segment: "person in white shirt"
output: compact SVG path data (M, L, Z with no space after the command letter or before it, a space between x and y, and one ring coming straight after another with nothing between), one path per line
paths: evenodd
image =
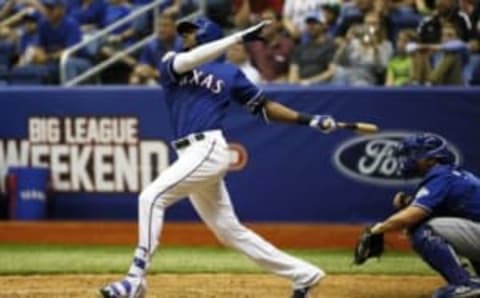
M238 67L253 84L259 84L263 82L263 80L258 70L254 67L249 59L248 55L245 48L244 44L239 43L233 46L228 50L226 54L227 60Z

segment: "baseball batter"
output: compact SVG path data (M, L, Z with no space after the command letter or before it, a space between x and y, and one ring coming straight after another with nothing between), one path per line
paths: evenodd
M160 79L170 111L176 138L172 143L178 154L178 159L144 190L140 193L138 213L139 233L138 245L126 278L110 284L100 290L103 297L143 297L146 290L145 275L158 242L164 219L164 215L167 208L182 198L188 196L199 215L222 243L241 252L267 271L289 279L293 282L293 297L298 298L306 297L325 275L322 270L313 265L283 253L239 222L233 208L228 191L223 180L229 166L230 160L228 145L222 133L222 121L225 116L227 107L232 101L245 106L251 113L268 121L277 121L307 125L326 133L336 129L334 120L331 116L301 114L266 98L263 92L249 81L239 69L232 64L224 63L222 56L228 48L239 42L244 42L254 39L268 23L264 22L245 30L223 38L221 29L213 22L205 18L199 18L195 21L179 23L177 28L183 39L185 51L181 53L167 53L162 60L160 66Z
M402 209L384 221L377 224L371 228L370 232L374 235L407 228L413 248L432 268L442 275L448 284L435 292L432 297L437 298L453 298L480 297L480 280L471 276L469 272L463 267L457 255L460 255L470 260L477 276L480 274L480 179L472 173L454 165L455 157L444 139L435 134L417 134L404 139L399 150L399 155L402 172L405 177L422 177L412 197L400 193L395 197L394 206Z

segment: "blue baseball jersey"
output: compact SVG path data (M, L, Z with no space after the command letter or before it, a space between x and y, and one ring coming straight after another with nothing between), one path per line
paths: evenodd
M160 83L164 89L166 101L170 112L175 138L180 138L192 133L222 128L222 123L228 107L232 101L245 105L252 105L260 99L263 92L246 78L242 71L232 64L216 61L204 64L189 72L179 75L174 73L172 64L175 58L171 56L168 58L164 58L160 64Z
M39 36L37 42L39 46L43 47L46 52L49 53L55 52L69 47L74 45L80 42L82 35L79 24L75 20L71 18L66 16L59 24L53 24L46 20L41 21L38 31Z
M119 5L108 5L106 9L105 14L103 26L106 27L114 23L127 16L132 12L132 8L130 5L126 4L123 4ZM113 30L111 33L116 34L120 34L127 30L132 26L131 22L127 22L127 23L120 26Z
M105 22L106 12L108 5L105 0L95 0L86 7L81 0L69 0L67 8L67 14L76 20L80 25L93 24L99 28L103 27Z
M429 172L417 188L413 205L420 207L430 212L432 216L443 216L458 217L480 222L480 179L471 173L455 166L447 165L435 165Z

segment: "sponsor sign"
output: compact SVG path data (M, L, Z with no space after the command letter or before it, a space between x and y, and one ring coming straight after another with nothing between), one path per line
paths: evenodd
M400 141L405 137L413 134L415 132L386 132L372 135L352 138L344 142L335 150L334 157L334 163L336 168L345 175L357 181L379 185L389 185L393 186L418 183L419 179L405 179L400 175L399 161L395 155L395 151L398 147ZM449 141L449 144L456 158L456 163L459 164L461 159L459 151Z

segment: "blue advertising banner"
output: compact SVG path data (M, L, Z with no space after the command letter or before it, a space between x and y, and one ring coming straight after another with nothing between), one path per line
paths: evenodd
M296 109L311 113L329 114L342 121L364 121L376 123L383 129L379 135L359 136L349 131L339 131L329 135L323 135L307 127L267 124L247 113L244 108L233 104L225 122L225 133L232 148L232 165L227 181L239 218L249 221L336 222L350 223L374 221L390 213L392 196L396 191L411 188L414 181L405 181L398 177L397 162L391 152L401 137L411 132L428 131L440 134L454 145L458 162L473 171L480 172L480 133L476 129L480 120L480 89L421 89L348 89L294 88L289 85L266 88L268 96ZM9 166L25 166L46 167L50 169L52 185L55 191L51 206L51 217L59 219L136 219L136 195L176 157L169 144L172 136L169 118L161 89L153 88L103 88L60 88L20 89L12 88L0 90L0 171L5 173ZM184 200L168 211L167 218L173 220L193 220L197 218L188 201Z

